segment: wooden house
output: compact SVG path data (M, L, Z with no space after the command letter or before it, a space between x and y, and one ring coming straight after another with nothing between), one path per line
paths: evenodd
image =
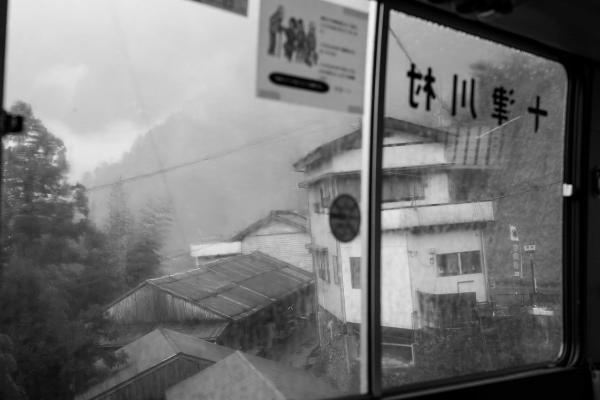
M307 247L311 242L307 216L302 212L287 210L276 210L271 212L266 216L248 226L226 241L208 242L190 245L190 255L195 258L198 267L207 261L239 254L249 254L256 251L264 253L312 273L312 257Z
M76 395L75 400L98 400L102 399L119 400L155 400L163 399L167 388L195 374L232 354L233 350L167 329L158 328L118 350L116 354L126 356L126 361L118 367L103 381Z
M282 365L273 361L243 353L237 351L219 362L170 388L166 392L166 400L181 400L204 399L208 400L253 398L258 399L290 400L319 399L335 397L341 395L331 385L322 379L315 378L306 371Z
M314 280L311 274L290 264L257 251L252 253L225 258L210 262L190 271L147 280L112 302L106 309L108 317L120 325L123 331L141 331L160 324L187 332L203 339L210 339L233 348L266 353L275 341L285 339L295 327L308 319L313 313L313 302Z

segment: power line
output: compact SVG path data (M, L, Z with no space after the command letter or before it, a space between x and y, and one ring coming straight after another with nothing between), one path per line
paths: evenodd
M289 136L300 133L309 134L313 134L321 131L321 125L310 131L305 131L305 127L298 128L286 133L271 136L238 146L204 156L198 159L173 165L169 167L161 168L157 170L121 179L120 181L112 182L93 186L87 189L88 191L92 191L110 187L119 183L131 182L151 177L156 175L165 173L184 168L205 162L225 157L234 153L264 144L281 140ZM314 123L311 125L315 125L318 123Z

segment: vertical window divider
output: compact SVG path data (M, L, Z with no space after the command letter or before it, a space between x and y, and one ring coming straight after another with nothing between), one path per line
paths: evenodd
M380 397L382 392L381 371L381 326L380 322L381 306L380 300L381 284L380 264L381 222L381 205L383 137L384 96L387 48L387 32L389 13L383 2L371 0L369 6L369 17L367 35L367 42L362 130L362 148L363 156L361 188L361 235L362 239L361 276L362 316L360 350L360 391L374 397Z

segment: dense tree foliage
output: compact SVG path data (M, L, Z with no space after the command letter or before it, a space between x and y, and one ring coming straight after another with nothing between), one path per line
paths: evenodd
M136 216L129 210L127 193L122 183L118 182L112 188L109 199L109 211L105 229L108 245L111 270L115 277L121 284L122 288L130 288L144 280L158 275L161 263L161 257L159 252L171 222L171 215L170 208L163 202L149 200Z
M83 186L68 184L67 175L66 149L62 141L51 133L33 113L31 107L24 103L16 103L10 112L24 116L25 128L22 134L10 136L3 142L4 147L2 169L2 249L0 284L0 330L12 345L9 350L2 350L3 358L9 359L7 351L15 362L3 371L1 391L22 387L29 398L61 399L68 398L95 378L106 372L94 363L103 359L105 367L113 365L117 360L98 346L100 335L110 335L110 327L102 315L99 305L107 302L120 288L115 283L108 264L109 249L105 235L95 229L88 219L87 197Z

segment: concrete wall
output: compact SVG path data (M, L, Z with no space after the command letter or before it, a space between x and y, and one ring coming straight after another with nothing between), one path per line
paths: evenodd
M473 229L455 229L442 232L412 233L407 236L407 246L414 292L415 296L417 290L434 294L443 294L463 292L475 292L477 301L487 301L487 293L484 270L485 266L485 254L482 250L481 231ZM436 254L472 251L482 251L482 272L480 273L451 276L438 276Z
M414 310L407 253L406 234L402 232L385 232L382 237L381 261L382 271L381 281L382 285L382 291L381 316L383 325L389 327L412 329L412 314ZM352 288L350 260L351 257L361 257L360 241L357 239L350 243L340 244L340 249L345 299L346 318L348 322L361 323L361 289Z
M333 256L337 257L340 262L342 259L337 241L333 236L329 227L328 215L310 212L310 221L312 241L311 245L322 248L326 248L328 252L328 260L330 275L330 283L320 278L315 267L315 276L317 292L317 300L319 305L334 315L342 321L346 320L342 294L343 288L341 282L347 278L342 275L343 266L340 263L340 283L336 283L334 276L333 260ZM309 201L316 201L317 194L312 189L309 193Z

